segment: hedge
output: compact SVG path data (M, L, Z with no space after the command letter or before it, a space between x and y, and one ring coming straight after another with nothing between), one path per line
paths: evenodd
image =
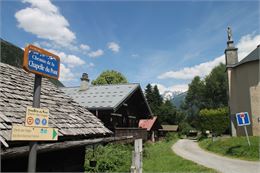
M202 131L210 130L213 134L217 135L221 135L223 133L228 129L230 122L229 116L228 114L228 110L225 106L224 108L212 109L202 109L199 113L200 122L200 126Z

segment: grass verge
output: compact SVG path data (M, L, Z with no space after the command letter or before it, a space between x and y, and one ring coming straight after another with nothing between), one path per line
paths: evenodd
M190 161L182 159L182 158L178 156L172 151L171 146L178 140L176 139L169 141L162 141L152 144L146 144L144 149L143 160L143 172L177 172L181 173L183 172L187 173L188 172L192 173L196 172L203 173L201 172L210 173L208 172L213 173L217 172L217 171L202 166Z
M225 138L221 138L214 142L210 139L205 139L199 142L199 146L207 150L226 156L240 159L252 161L256 161L259 160L259 137L250 137L251 146L249 148L246 137L237 137Z

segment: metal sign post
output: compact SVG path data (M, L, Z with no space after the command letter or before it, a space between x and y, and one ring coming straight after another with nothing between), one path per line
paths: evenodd
M35 74L34 88L33 95L33 103L32 108L40 108L40 100L41 88L42 76L55 79L59 79L60 67L60 59L58 56L51 53L45 50L40 48L33 45L29 45L25 48L23 62L23 66L24 70ZM42 140L57 140L57 129L52 128L48 128L48 110L47 112L43 109L44 114L36 115L35 116L30 114L31 116L25 118L26 120L25 126L18 127L13 125L12 130L12 140L30 140L29 149L28 168L28 172L36 172L37 150L37 141ZM24 138L21 131L26 128L29 130L25 132L28 134L28 138ZM43 120L40 123L40 118Z
M249 147L251 145L250 142L246 126L251 124L250 122L250 118L248 112L240 112L242 113L237 113L236 115L237 121L237 125L239 126L243 126L244 128L244 129L246 136Z
M251 146L248 134L246 126L244 126L245 133L247 138L248 145Z
M28 172L35 172L36 170L37 152L37 142L30 142L29 150L28 167ZM38 108L40 108L40 102L41 86L42 76L37 74L35 76L34 88L33 97L33 107Z

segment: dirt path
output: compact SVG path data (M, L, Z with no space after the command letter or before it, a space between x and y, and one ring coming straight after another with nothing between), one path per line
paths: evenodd
M202 149L198 146L198 143L192 140L185 139L181 139L175 143L172 147L172 150L178 155L188 160L190 160L206 167L215 169L216 170L223 173L260 173L260 162L246 161L235 159L233 159L217 155L206 151Z

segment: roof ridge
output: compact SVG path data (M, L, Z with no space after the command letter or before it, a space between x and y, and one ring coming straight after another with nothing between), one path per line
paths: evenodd
M110 86L115 86L130 85L140 85L140 83L123 83L125 84L121 83L123 84L110 84L96 85L89 85L89 87L95 87ZM71 86L69 87L58 87L61 88L78 88L81 86Z

